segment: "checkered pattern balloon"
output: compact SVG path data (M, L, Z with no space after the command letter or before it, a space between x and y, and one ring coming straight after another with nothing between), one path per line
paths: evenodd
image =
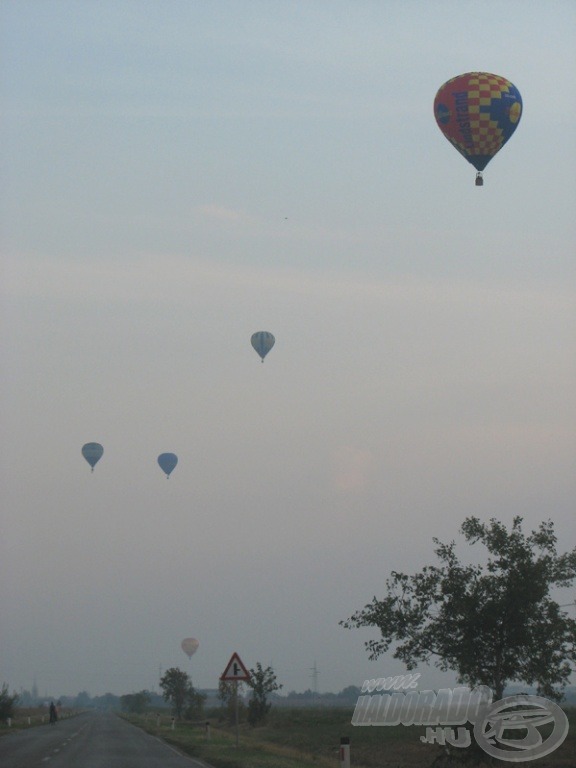
M438 91L434 101L434 113L438 126L445 136L453 145L479 172L483 171L487 164L509 139L514 132L520 120L522 112L522 100L518 89L508 80L500 76L483 72L473 72L460 75L444 83Z

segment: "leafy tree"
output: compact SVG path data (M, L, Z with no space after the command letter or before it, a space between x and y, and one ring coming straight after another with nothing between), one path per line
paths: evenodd
M151 700L150 694L146 689L139 692L125 695L120 697L121 706L123 711L139 714L146 712Z
M176 716L180 718L184 709L191 687L191 682L188 674L178 668L169 668L160 681L160 686L163 690L163 696L165 700L170 702L174 709Z
M552 521L543 522L528 536L522 532L522 517L515 517L510 530L493 518L486 524L471 516L461 525L461 532L469 544L483 543L489 555L486 565L464 565L457 558L454 541L444 545L435 538L435 553L441 564L425 566L420 572L410 576L393 571L386 583L387 595L382 599L373 598L372 602L340 624L346 628L377 627L382 637L365 643L370 659L376 659L388 650L392 642L398 642L393 655L412 670L420 662L428 663L435 657L437 668L457 671L459 682L473 686L481 684L490 686L497 700L501 698L507 682L516 681L537 685L538 693L559 701L571 673L570 662L576 662L576 624L549 595L551 587L569 587L576 577L576 548L559 556L556 551L556 538Z
M202 712L204 702L206 697L195 690L192 684L188 674L177 668L169 668L161 680L159 685L163 690L163 698L172 704L175 714L179 719L185 713L187 717L199 716Z
M30 708L36 706L37 700L30 691L26 690L21 690L18 696L18 702L20 707Z
M234 695L234 683L229 682L221 680L219 680L218 694L218 698L222 701L223 706L227 705L233 699ZM240 682L239 686L243 685Z
M246 682L252 689L252 694L248 706L248 721L251 726L255 726L259 723L264 721L272 705L268 700L268 695L273 692L282 688L282 685L276 682L276 675L271 667L263 669L261 664L258 662L255 670L250 668L250 679Z
M89 693L85 690L78 693L75 700L75 706L78 708L86 708L92 706L92 700Z
M121 708L121 699L116 695L109 692L99 696L95 696L92 700L92 705L97 709L107 711L114 711Z
M8 685L4 682L0 691L0 720L6 720L14 716L14 710L19 698L16 693L10 695Z
M187 701L188 705L185 713L185 717L190 720L198 719L202 718L204 710L204 704L206 700L206 695L198 691L191 685L190 688Z
M234 683L229 683L221 679L218 683L218 697L222 703L221 710L221 719L227 718L229 724L232 725L236 722L236 713L234 695ZM238 687L237 693L238 697L238 705L239 709L238 714L239 719L242 720L244 713L244 703L240 697L240 692L242 688L242 683L235 683Z
M218 698L222 701L222 717L226 716L230 725L235 724L236 712L236 706L238 706L238 715L239 721L243 721L245 706L242 698L243 682L230 682L219 680ZM235 698L236 694L238 698L237 705Z

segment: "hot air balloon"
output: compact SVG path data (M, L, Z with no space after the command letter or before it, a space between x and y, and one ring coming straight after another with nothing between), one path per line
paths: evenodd
M195 653L199 646L199 641L194 638L187 638L182 641L181 645L182 649L186 655L190 658Z
M160 467L165 473L168 479L178 462L178 457L173 453L163 453L158 456L157 461Z
M263 363L265 357L275 344L275 338L272 333L265 331L260 331L253 334L251 338L251 344L260 357Z
M94 467L103 455L103 447L100 443L91 442L83 445L82 450L82 454L91 467L91 471L94 472Z
M520 120L522 112L522 100L518 89L508 80L500 76L483 72L472 72L457 76L446 82L437 92L434 102L434 113L438 126L444 135L453 145L477 170L476 185L481 187L483 183L482 172L486 166L513 134Z

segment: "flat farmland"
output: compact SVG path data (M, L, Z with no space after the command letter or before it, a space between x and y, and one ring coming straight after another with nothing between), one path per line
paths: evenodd
M265 726L254 728L240 724L238 746L236 746L236 728L210 717L210 739L203 727L182 722L172 727L170 718L164 717L159 721L153 716L130 717L131 721L189 753L218 768L328 768L340 765L339 750L341 737L350 737L351 767L356 768L428 768L434 764L439 768L471 764L462 760L467 750L453 749L454 761L449 762L443 759L446 753L443 747L422 743L420 737L425 735L425 727L364 727L351 725L352 709L301 709L273 709ZM576 710L566 708L571 729L564 743L550 755L529 762L531 768L576 768ZM510 766L511 762L491 761L487 757L477 766Z

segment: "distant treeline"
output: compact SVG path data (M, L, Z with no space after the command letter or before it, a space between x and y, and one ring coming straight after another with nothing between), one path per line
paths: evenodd
M81 691L75 696L38 696L37 692L21 691L17 695L16 707L27 707L48 706L51 701L57 702L59 706L72 709L85 709L89 708L112 711L121 711L129 703L134 704L134 698L146 694L146 710L164 710L170 706L158 692L144 691L119 696L109 693L93 697L86 691ZM351 685L336 693L327 692L321 693L308 689L303 692L290 691L287 695L271 694L270 701L276 706L298 707L307 706L341 707L354 706L361 693L360 687ZM199 692L206 696L206 707L217 707L221 705L217 689L199 689ZM529 687L515 684L506 688L505 695L512 695L520 693L536 694L536 689ZM560 703L576 707L576 685L566 687L564 700Z

